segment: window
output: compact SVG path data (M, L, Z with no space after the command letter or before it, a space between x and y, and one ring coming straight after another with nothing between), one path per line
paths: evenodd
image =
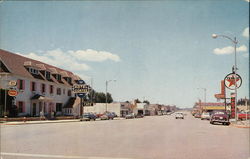
M38 74L38 70L33 68L29 68L29 72L32 74Z
M61 81L61 75L57 74L56 75L56 79L59 81Z
M50 73L51 72L45 71L45 75L46 79L50 79Z
M25 88L25 81L20 79L18 81L18 89L20 90L24 90Z
M18 104L18 113L23 113L24 111L24 102L23 101L19 101Z
M57 95L61 95L61 88L57 88Z
M63 89L63 94L65 94L65 89Z
M50 94L53 94L54 90L54 86L52 85L50 85Z
M31 91L36 91L36 83L35 82L31 82Z
M71 90L68 90L68 96L71 96L72 92L71 94Z
M44 93L46 92L46 85L45 84L41 84L41 92Z

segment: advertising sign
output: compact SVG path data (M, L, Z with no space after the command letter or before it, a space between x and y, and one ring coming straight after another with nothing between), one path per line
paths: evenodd
M78 80L76 85L75 83L72 88L72 91L77 94L80 98L83 98L90 90L91 89L90 86L86 85L84 81L82 80Z
M8 95L13 97L16 96L17 96L18 92L15 90L9 90L8 93Z
M236 103L235 99L235 95L233 92L231 95L231 118L235 118L235 110L236 112L235 107Z
M237 74L231 73L227 75L224 80L224 83L227 88L233 90L235 89L235 85L237 90L241 85L242 83L242 78Z

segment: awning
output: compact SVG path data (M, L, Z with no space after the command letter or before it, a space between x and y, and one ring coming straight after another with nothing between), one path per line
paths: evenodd
M35 100L48 101L52 101L53 99L39 94L35 94L32 98L31 96L31 100Z

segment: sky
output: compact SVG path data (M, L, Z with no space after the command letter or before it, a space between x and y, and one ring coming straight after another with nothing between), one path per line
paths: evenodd
M204 101L204 88L206 88L206 102L216 102L214 94L220 93L220 81L224 79L227 74L231 73L234 62L234 44L228 39L221 37L213 39L211 34L225 35L238 40L237 49L237 61L238 73L242 78L242 86L237 90L239 98L249 97L249 0L187 0L135 1L131 0L125 1L33 1L9 1L1 0L0 5L0 48L71 71L84 79L88 84L92 83L93 88L98 91L105 92L105 80L117 80L108 82L108 91L112 94L114 101L130 101L134 99L147 100L151 103L174 105L181 107L191 107L200 99ZM227 97L231 92L227 90Z

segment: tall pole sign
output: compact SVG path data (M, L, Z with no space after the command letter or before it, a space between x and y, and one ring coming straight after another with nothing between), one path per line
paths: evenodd
M79 96L81 100L80 104L79 115L82 116L84 110L83 109L83 99L85 96L90 90L91 89L90 86L86 85L84 81L82 80L78 80L76 84L73 85L72 90L73 92L77 94L78 98Z
M236 74L234 70L232 71L234 72L229 74L225 77L224 82L225 86L229 89L231 90L235 90L235 93L231 93L231 118L234 119L234 117L237 121L237 100L236 102L237 94L237 90L242 84L242 77L241 79L240 75Z

